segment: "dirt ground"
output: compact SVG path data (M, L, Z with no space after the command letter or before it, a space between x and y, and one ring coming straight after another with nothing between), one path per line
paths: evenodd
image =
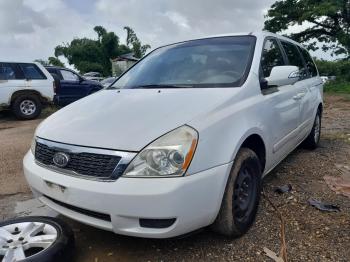
M287 252L289 261L350 261L350 199L336 194L327 187L322 176L339 176L340 172L336 165L350 165L350 99L340 96L326 95L325 100L321 145L316 151L309 151L299 148L286 158L264 181L264 191L267 196L277 207L285 219ZM66 221L72 226L75 233L76 241L75 261L199 261L273 261L263 253L264 246L277 253L280 249L280 221L266 198L262 198L256 222L249 232L244 236L238 239L227 239L214 234L207 229L182 239L153 240L119 236L112 233L96 229L62 217ZM15 207L19 201L30 199L31 195L22 174L21 163L24 154L29 148L34 129L41 120L24 122L16 121L7 113L1 113L0 122L0 220L16 216ZM311 198L319 200L339 206L340 212L323 212L309 206L307 202ZM275 187L291 183L293 191L280 195L274 192Z

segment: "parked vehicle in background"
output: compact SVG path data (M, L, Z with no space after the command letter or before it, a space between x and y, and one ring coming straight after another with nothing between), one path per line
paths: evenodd
M92 80L88 80L81 76L77 73L70 69L60 67L52 66L47 66L46 68L54 78L56 81L56 93L54 99L55 104L60 106L64 106L69 104L84 97L102 89L104 87L100 83Z
M87 79L89 80L100 81L104 79L104 77L98 72L87 72L89 73L85 73L83 76Z
M0 109L11 109L18 119L27 120L33 119L39 116L42 110L43 106L53 101L54 95L54 79L42 65L38 63L10 62L0 62Z
M322 81L324 84L329 81L329 78L326 76L321 76L319 77L323 80Z
M36 197L44 203L62 214L92 226L126 235L155 238L167 238L181 235L210 225L215 232L232 237L238 237L245 233L254 222L260 198L262 178L266 175L300 144L314 150L319 144L323 103L323 84L311 56L301 45L290 39L267 32L257 32L237 35L233 34L186 41L158 48L147 55L119 78L109 87L51 115L36 130L31 149L24 158L24 174Z
M103 79L101 82L101 84L105 87L107 87L111 85L117 78L115 77L110 77Z

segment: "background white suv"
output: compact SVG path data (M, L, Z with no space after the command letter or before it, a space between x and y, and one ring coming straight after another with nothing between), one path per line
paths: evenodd
M54 80L52 77L42 65L38 63L5 62L0 62L0 110L4 108L10 108L16 116L17 118L26 120L33 119L40 115L43 105L53 101L54 93Z
M68 106L47 118L36 131L31 150L24 158L24 174L35 195L43 202L60 213L84 223L121 234L144 237L163 238L176 236L211 225L216 232L230 236L239 236L246 232L254 221L260 196L262 178L268 173L301 143L310 148L315 148L319 143L323 103L322 98L322 81L309 54L301 45L287 38L264 32L242 35L226 35L181 42L159 48L150 53L120 77L112 86Z

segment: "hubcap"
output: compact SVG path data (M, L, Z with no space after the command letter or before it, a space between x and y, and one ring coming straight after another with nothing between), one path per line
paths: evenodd
M315 120L314 127L314 141L317 143L319 141L320 133L320 117L321 116L317 115Z
M29 257L37 254L45 250L55 242L57 238L58 233L56 229L52 226L48 224L39 222L24 222L20 223L12 224L0 227L0 261L5 262L10 262L22 260Z
M36 110L36 105L34 101L30 100L23 100L20 104L20 108L21 112L25 115L32 115Z
M254 208L257 191L257 184L253 174L248 168L244 168L239 171L239 173L235 183L234 195L233 204L233 212L236 219L240 222L244 222L252 212Z

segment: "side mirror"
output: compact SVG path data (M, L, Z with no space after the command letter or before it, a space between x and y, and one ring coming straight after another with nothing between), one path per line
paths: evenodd
M271 71L270 76L265 78L267 82L268 86L276 86L291 85L297 82L300 78L300 72L298 67L296 66L284 65L286 66L277 66L273 67Z

